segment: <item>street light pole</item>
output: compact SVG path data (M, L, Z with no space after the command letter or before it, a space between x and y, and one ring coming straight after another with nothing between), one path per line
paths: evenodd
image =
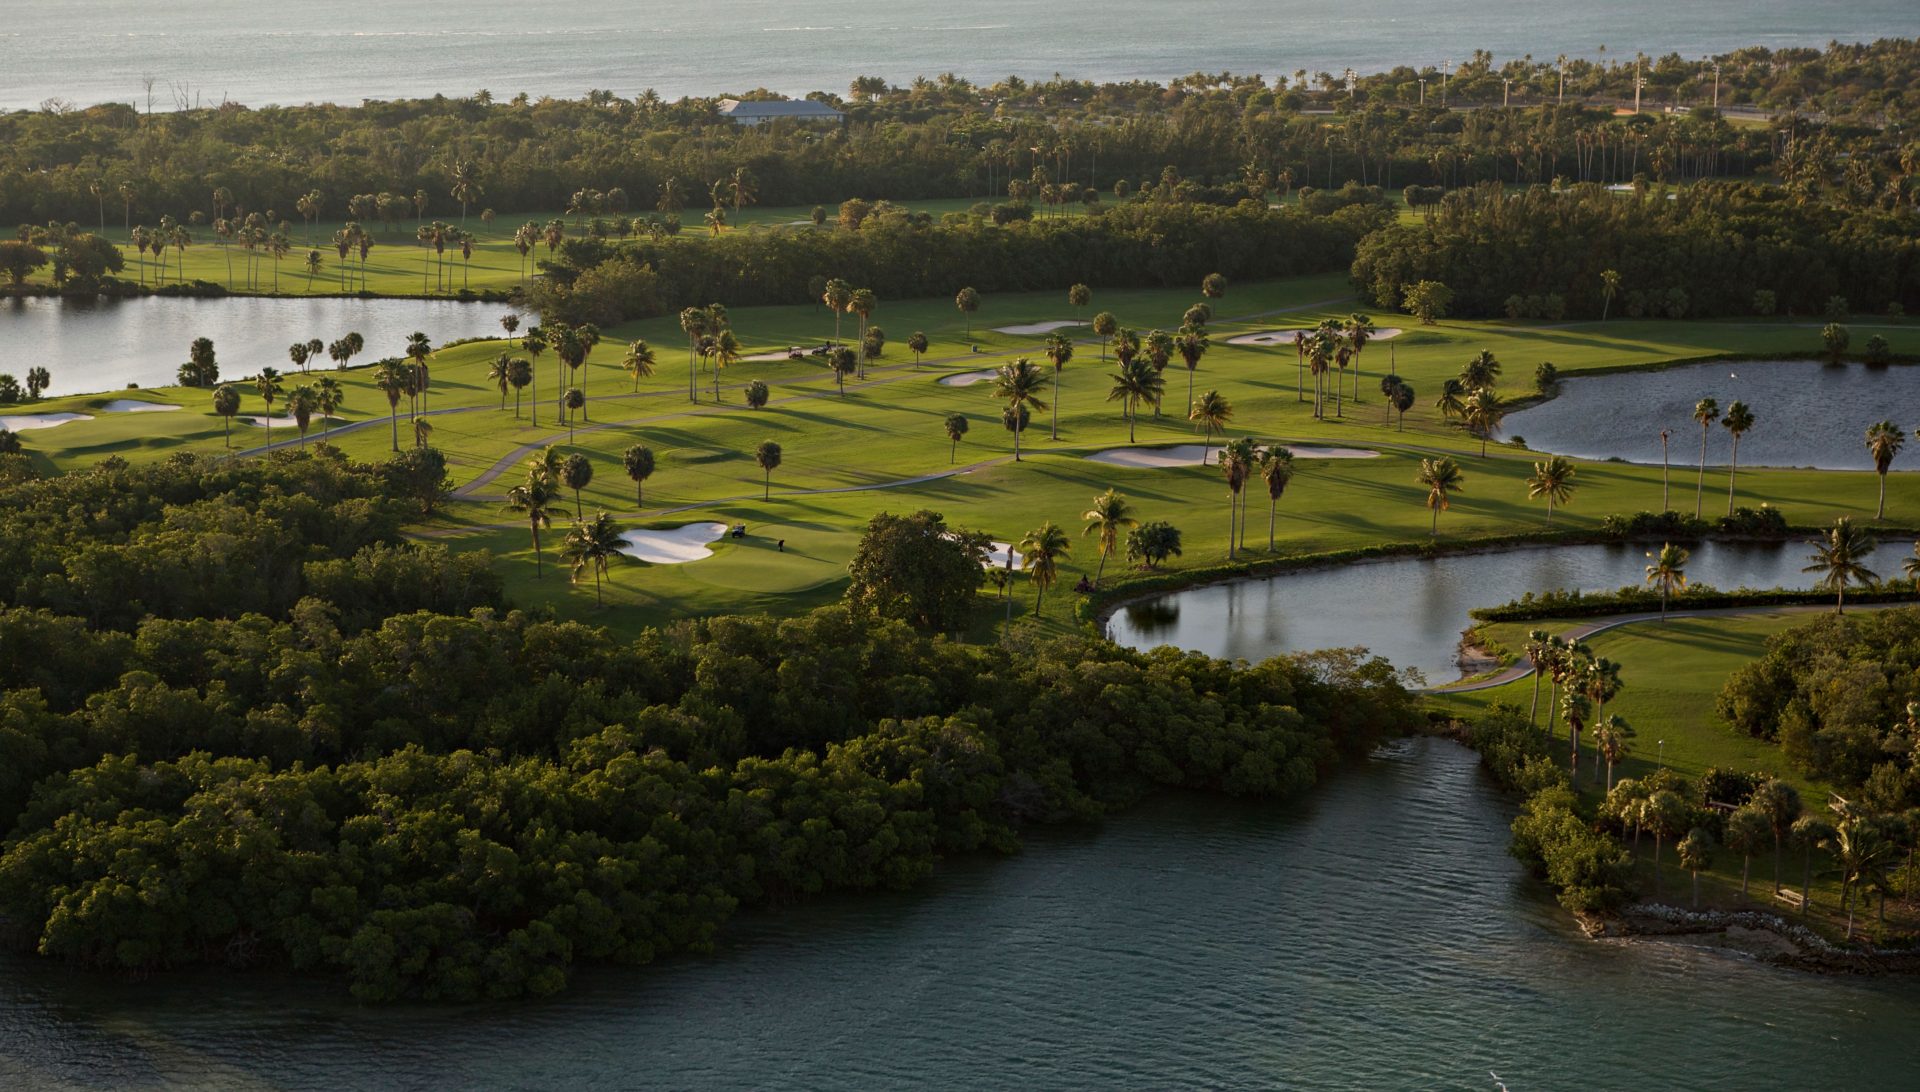
M1420 97L1419 101L1421 106L1424 106L1426 86L1428 81L1423 77L1418 79Z

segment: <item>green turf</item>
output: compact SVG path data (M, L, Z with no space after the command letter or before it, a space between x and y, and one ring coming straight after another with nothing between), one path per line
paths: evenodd
M1814 619L1809 611L1771 611L1749 614L1638 621L1586 638L1594 653L1620 663L1623 688L1605 712L1623 717L1635 730L1631 754L1614 769L1615 778L1642 777L1664 764L1692 782L1711 767L1768 773L1794 784L1810 812L1824 814L1832 785L1797 771L1774 744L1734 732L1715 712L1715 698L1730 673L1763 654L1767 637ZM1748 898L1740 895L1741 858L1719 846L1712 871L1701 876L1701 905L1728 909L1757 908L1784 911L1789 907L1772 899L1774 871L1771 849L1753 858ZM1430 696L1432 707L1454 716L1469 717L1501 701L1527 711L1534 687L1528 678L1504 686L1474 693ZM1837 880L1817 876L1825 862L1816 859L1812 924L1836 937L1844 928ZM1489 626L1490 638L1515 649L1531 627L1561 634L1580 620L1551 619ZM1666 901L1686 906L1691 898L1690 878L1677 867L1670 845L1663 861ZM1597 767L1590 732L1582 747L1580 788L1590 802L1597 802L1603 791L1588 780ZM1804 874L1799 854L1787 853L1781 878L1787 887L1798 891ZM1650 840L1644 840L1638 865L1645 892L1654 891ZM1916 924L1907 908L1889 906L1890 923L1898 930ZM1554 752L1564 762L1568 754L1564 722L1557 728ZM1540 716L1544 720L1549 691L1542 685ZM1860 918L1855 928L1873 931L1876 923Z
M462 221L457 203L430 204L424 221L409 217L392 224L368 223L376 242L366 258L364 289L380 295L415 296L510 290L524 285L536 261L552 256L542 244L523 260L511 240L521 223L563 220L569 238L586 234L594 218L555 210L498 215L490 225L482 220L480 206L471 207L463 224L477 237L473 256L464 260L456 246L440 254L416 242L416 227L437 220L460 227ZM349 260L351 283L346 282L332 237L345 221L336 215L308 226L296 214L286 213L292 250L276 265L264 249L251 252L237 245L224 244L207 225L186 225L192 241L183 253L170 247L165 253L164 283L159 257L135 255L123 223L108 221L106 238L123 248L127 262L122 278L149 285L198 280L225 285L237 292L290 295L335 294L362 289L358 252ZM812 206L746 206L737 215L729 208L727 231L756 231L784 227L811 229ZM936 216L971 209L977 199L940 198L896 202L908 208ZM682 238L710 238L703 206L681 209ZM322 255L322 270L309 278L306 263L308 252L317 249ZM1083 215L1078 206L1044 211L1043 216ZM830 228L839 205L825 205ZM647 209L627 211L629 219L646 215ZM46 270L30 283L46 283Z
M1216 469L1125 470L1087 461L1083 455L1127 442L1098 343L1083 340L1061 382L1059 443L1048 439L1049 412L1036 413L1017 466L988 385L944 387L937 376L989 368L1023 353L1038 355L1039 336L995 334L993 327L1078 317L1060 292L988 296L970 331L949 300L883 301L873 320L889 332L888 354L841 396L821 366L782 359L739 364L722 375L722 403L713 403L711 374L701 371L701 404L688 404L685 340L671 318L613 328L574 383L585 385L591 404L574 444L597 462L585 503L634 524L665 526L707 517L747 523L763 545L782 537L805 551L770 564L740 543L691 566L618 566L602 618L624 630L692 614L738 609L800 610L834 594L858 530L875 511L935 507L955 523L1011 539L1051 518L1075 531L1088 499L1111 485L1131 496L1142 519L1168 519L1186 532L1185 566L1215 564L1225 555L1226 491ZM1782 322L1444 323L1371 344L1363 356L1357 405L1348 373L1346 417L1316 422L1296 396L1297 366L1292 350L1228 346L1231 336L1356 310L1343 277L1327 276L1232 286L1194 386L1220 389L1235 405L1233 434L1375 447L1377 460L1305 461L1281 505L1279 550L1300 553L1426 538L1428 516L1413 478L1420 455L1443 451L1462 458L1467 485L1440 521L1443 537L1505 533L1542 527L1545 510L1524 497L1533 454L1495 445L1491 458L1429 408L1442 379L1484 347L1506 362L1506 396L1521 396L1537 362L1551 358L1564 373L1725 352L1807 355L1818 330ZM433 360L432 443L448 454L456 484L471 491L424 532L503 553L514 599L590 609L591 593L532 578L528 539L497 499L518 476L524 445L568 442L553 412L557 365L550 353L539 360L539 426L484 382L485 363L506 346L480 342L441 351ZM139 394L187 407L176 414L111 414L22 436L31 456L47 470L80 467L111 453L142 461L184 450L222 452L224 432L205 391L165 388ZM1740 474L1740 504L1776 503L1796 524L1872 514L1871 474L1753 469ZM1659 468L1584 462L1576 496L1555 525L1592 528L1606 514L1659 507ZM823 341L835 327L823 307L736 308L732 321L749 354ZM391 446L387 404L363 366L337 376L348 387L343 424L367 423L334 438L354 458L384 458ZM1112 310L1130 327L1175 326L1197 291L1098 291L1091 310ZM1166 416L1141 415L1139 444L1189 443L1199 438L1176 409L1187 401L1187 378L1177 360L1169 367ZM1377 380L1391 367L1420 389L1403 431L1386 424ZM618 458L634 442L653 447L659 462L642 513ZM639 335L656 345L661 366L637 391L619 366L625 340ZM953 469L941 420L958 410L973 422L956 461L973 472L894 488L887 484ZM1920 521L1920 477L1896 473L1889 488L1889 519ZM751 448L771 437L786 455L765 502ZM34 411L81 410L135 392L49 399ZM757 378L772 386L773 404L760 412L744 408L742 385ZM1068 587L1098 560L1083 539L1061 576ZM916 367L903 341L918 328L934 340L927 362ZM1896 351L1920 352L1917 328L1891 330ZM258 447L261 430L235 423L235 448ZM1050 600L1047 617L1064 621L1069 594ZM244 414L265 408L243 381ZM402 345L371 345L366 357L400 353ZM1411 326L1408 318L1376 313L1379 325ZM408 442L405 402L401 402L400 442ZM505 460L503 476L473 488Z

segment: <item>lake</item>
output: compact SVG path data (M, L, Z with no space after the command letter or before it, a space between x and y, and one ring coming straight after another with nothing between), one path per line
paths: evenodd
M1472 608L1504 604L1528 592L1613 590L1626 585L1644 586L1647 546L1628 543L1538 547L1426 558L1398 558L1221 583L1171 593L1123 606L1110 619L1109 636L1136 649L1168 644L1221 657L1258 661L1276 654L1361 645L1401 668L1415 668L1434 684L1459 678L1456 649ZM1815 576L1801 572L1811 548L1804 543L1770 544L1704 542L1693 545L1687 572L1689 584L1729 588L1811 587ZM1913 554L1910 540L1884 540L1867 564L1883 577L1900 576L1902 562Z
M498 319L510 310L505 305L396 299L231 297L211 299L149 297L88 301L33 297L0 299L0 370L23 381L28 367L48 367L53 395L119 390L131 383L146 386L171 385L195 337L212 337L223 378L257 373L262 365L293 371L286 349L294 342L318 338L328 343L352 331L361 332L366 347L353 364L402 354L409 333L425 331L436 346L455 339L503 335ZM309 367L332 368L324 356Z
M1756 417L1756 426L1740 440L1740 465L1865 470L1874 466L1864 446L1864 431L1885 418L1908 430L1920 423L1920 367L1907 365L1876 367L1855 363L1832 367L1816 360L1702 364L1565 379L1556 397L1506 417L1504 433L1524 437L1529 448L1588 459L1616 458L1659 465L1661 458L1659 431L1667 427L1677 507L1688 510L1694 479L1681 470L1699 465L1701 428L1692 418L1694 405L1703 397L1715 397L1722 411L1735 399L1744 401ZM1707 465L1725 466L1731 456L1731 437L1717 422L1707 431Z
M1084 9L1011 0L898 0L882 6L850 0L719 0L679 5L581 0L535 18L516 0L470 0L454 8L424 0L310 0L299 5L203 0L187 5L133 0L65 0L57 4L15 5L0 32L9 59L0 69L0 108L33 108L45 100L130 102L143 109L237 101L253 106L490 91L501 100L520 92L576 98L597 87L630 98L649 86L669 98L766 88L795 95L814 90L844 92L854 74L877 74L899 84L949 71L988 84L1011 74L1044 79L1054 73L1099 80L1166 79L1199 71L1281 75L1458 63L1483 48L1504 62L1525 55L1630 58L1637 52L1695 56L1747 46L1819 46L1915 33L1912 0L1848 0L1816 4L1777 0L1616 0L1604 5L1571 0L1354 0L1335 6L1308 0L1106 0L1093 21Z
M1175 795L1095 826L1038 832L1017 858L951 861L916 892L839 897L734 922L716 955L632 970L590 972L552 1001L460 1008L357 1008L335 983L190 972L127 982L6 958L0 968L0 1084L11 1088L434 1089L1195 1087L1492 1089L1491 1071L1515 1089L1897 1087L1914 1069L1920 983L1807 975L1686 944L1590 942L1505 853L1512 804L1492 789L1469 752L1444 740L1400 740L1301 799L1279 806Z

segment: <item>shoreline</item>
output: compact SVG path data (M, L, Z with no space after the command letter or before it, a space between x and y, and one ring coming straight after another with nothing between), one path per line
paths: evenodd
M1690 910L1662 903L1635 903L1614 915L1572 914L1587 939L1598 941L1612 940L1633 943L1674 942L1682 938L1714 938L1714 942L1691 944L1746 956L1767 964L1808 973L1835 975L1920 975L1920 949L1884 949L1872 947L1845 947L1832 943L1808 927L1766 910Z

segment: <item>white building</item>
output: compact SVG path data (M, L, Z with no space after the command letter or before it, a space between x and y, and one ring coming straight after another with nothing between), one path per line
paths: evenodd
M787 119L804 122L843 121L845 114L823 103L813 100L745 101L733 99L722 99L719 104L719 113L741 125L756 125L771 121Z

